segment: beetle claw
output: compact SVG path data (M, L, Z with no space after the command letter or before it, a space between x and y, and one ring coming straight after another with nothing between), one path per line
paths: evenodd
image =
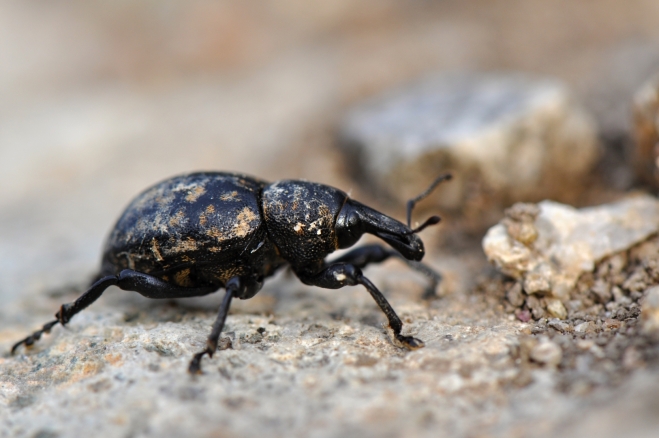
M202 356L208 352L206 351L202 351L204 352L197 353L193 358L190 363L188 370L189 373L193 375L198 375L202 374L200 363L201 363Z
M396 337L397 341L401 344L401 346L409 350L416 350L424 347L425 343L419 339L409 336L397 335Z

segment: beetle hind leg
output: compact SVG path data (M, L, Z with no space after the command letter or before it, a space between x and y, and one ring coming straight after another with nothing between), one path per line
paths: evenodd
M109 286L117 284L118 280L116 276L107 276L101 278L92 284L88 290L73 303L63 304L60 309L55 315L57 319L43 325L41 329L13 345L10 354L14 354L18 348L22 345L29 347L39 340L44 333L49 333L52 328L57 324L65 325L77 313L85 308L98 299Z
M46 324L39 330L13 345L11 351L12 355L21 345L29 347L39 340L44 333L48 333L56 324L66 325L72 317L89 306L99 298L108 287L115 285L123 290L137 292L149 298L180 298L205 295L215 291L217 287L209 286L194 288L186 288L172 285L150 275L130 270L123 270L117 275L111 275L105 276L96 281L74 302L63 304L55 315L57 319Z
M18 342L13 345L11 349L11 354L14 354L17 349L22 345L24 345L27 347L31 347L35 342L39 340L44 333L49 333L53 326L54 326L60 322L59 320L54 320L43 325L41 329L36 331L29 336Z

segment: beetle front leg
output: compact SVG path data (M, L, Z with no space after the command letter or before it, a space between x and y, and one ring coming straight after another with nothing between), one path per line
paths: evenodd
M346 286L350 286L360 284L366 288L388 319L389 325L393 332L393 341L397 346L413 350L424 347L424 342L416 338L409 336L405 336L401 334L402 326L402 322L384 296L369 279L364 276L360 268L348 263L336 263L315 274L311 274L303 272L296 272L296 274L303 283L329 289L338 289Z
M232 299L236 295L240 295L241 291L244 287L243 283L239 277L233 277L227 282L226 289L226 293L221 304L219 312L210 334L207 340L207 344L206 349L196 354L191 361L188 370L192 374L201 374L201 368L200 363L204 355L208 354L211 358L217 349L219 337L224 326L228 313Z

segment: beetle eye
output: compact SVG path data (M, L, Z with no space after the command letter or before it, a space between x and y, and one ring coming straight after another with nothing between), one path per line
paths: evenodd
M364 223L357 208L348 201L340 211L335 224L335 230L337 238L338 248L346 248L351 246L358 241L364 232Z
M358 214L354 211L350 211L347 218L347 224L346 224L348 228L354 228L358 226L360 222L360 218Z

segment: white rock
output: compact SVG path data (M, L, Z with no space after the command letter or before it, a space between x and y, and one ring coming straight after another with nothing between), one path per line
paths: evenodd
M537 238L532 242L523 243L515 239L514 226L519 217L515 210L528 208L528 204L516 205L507 212L508 217L490 229L483 240L483 248L488 259L504 273L522 282L526 293L546 292L566 303L570 292L581 274L592 271L596 262L608 256L627 249L659 231L659 200L647 195L638 195L615 203L580 209L550 201L544 201L538 204L540 211L533 223L537 231ZM561 314L556 304L556 311Z
M404 200L416 195L434 178L450 168L456 171L454 180L441 189L443 194L437 197L444 207L459 207L478 194L487 196L487 201L505 201L549 197L559 199L575 191L584 175L597 159L596 129L589 116L574 104L567 89L556 81L531 79L520 75L504 75L452 74L432 78L375 99L350 111L341 126L342 145L362 177L376 184L376 188Z

